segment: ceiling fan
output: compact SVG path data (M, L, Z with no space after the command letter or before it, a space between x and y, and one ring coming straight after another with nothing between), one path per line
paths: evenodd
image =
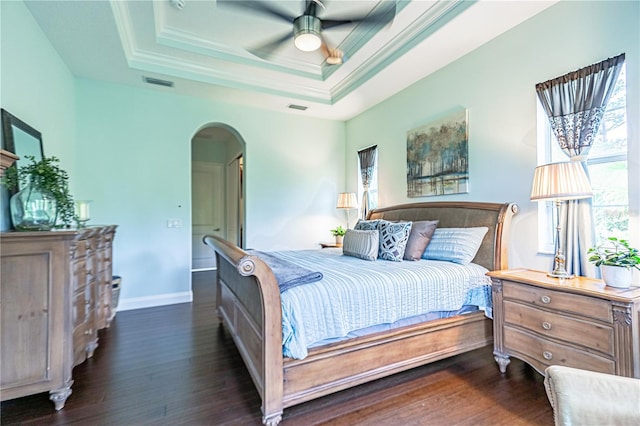
M340 49L329 46L322 34L323 31L335 28L356 25L360 28L381 28L389 23L394 19L396 12L396 0L384 1L370 13L360 16L344 17L340 19L326 19L320 18L320 14L329 6L329 0L304 0L303 14L299 16L293 16L288 12L283 11L273 4L265 1L225 0L217 0L218 4L224 7L233 7L271 17L292 24L292 31L274 38L259 46L247 49L251 53L258 57L267 60L273 57L274 53L293 37L294 45L301 51L310 52L320 49L329 65L337 65L344 62L344 54Z

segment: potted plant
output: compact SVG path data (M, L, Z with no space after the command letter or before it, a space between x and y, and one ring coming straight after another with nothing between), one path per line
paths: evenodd
M331 234L335 237L337 245L341 245L343 242L343 238L346 233L346 229L345 229L341 226L339 226L335 228L331 230L330 229Z
M638 249L630 247L627 240L610 237L607 242L596 247L590 248L587 253L589 256L588 261L601 268L603 279L608 286L620 288L626 288L630 287L632 279L632 268L640 269L640 255Z
M45 157L37 162L34 156L24 156L30 163L18 168L14 166L7 169L2 181L3 185L12 190L21 189L12 196L10 202L10 207L13 224L16 229L29 231L38 230L49 230L60 222L65 226L69 226L74 218L74 203L68 188L68 173L58 166L59 160L55 157Z

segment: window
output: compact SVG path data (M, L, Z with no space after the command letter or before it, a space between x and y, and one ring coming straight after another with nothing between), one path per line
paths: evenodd
M626 66L623 65L599 128L597 137L589 152L587 161L588 171L594 195L592 200L595 230L595 241L598 245L610 236L628 237L629 229L629 200L627 152L626 91ZM543 164L568 160L567 156L561 151L549 124L548 119L541 105L538 105L538 133L545 136L539 140L538 164ZM553 254L554 248L552 225L552 203L539 203L538 209L539 227L539 251Z
M377 207L378 205L378 173L377 150L377 146L373 146L368 148L358 151L359 166L358 183L358 196L361 201L360 208L361 216L365 217L368 211ZM368 203L366 202L363 196L366 189L367 191L367 195ZM368 205L366 209L364 203Z

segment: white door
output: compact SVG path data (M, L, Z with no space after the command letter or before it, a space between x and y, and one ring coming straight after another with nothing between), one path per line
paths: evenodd
M224 210L224 164L200 162L192 162L192 269L196 270L216 268L214 251L203 243L202 239L205 234L210 234L225 237Z
M239 170L239 159L235 159L227 165L226 176L227 192L226 213L227 232L228 240L239 246L242 244L239 237L239 215L240 211L239 207L240 199Z

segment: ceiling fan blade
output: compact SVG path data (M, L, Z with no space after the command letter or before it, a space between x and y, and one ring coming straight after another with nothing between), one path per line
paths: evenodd
M382 27L394 20L396 13L396 1L388 1L390 2L385 2L378 8L369 14L362 16L339 19L322 19L322 29L327 29L350 25L356 25L368 27Z
M341 65L344 61L344 54L340 49L336 48L331 48L327 43L325 38L321 34L322 43L320 49L322 53L325 58L326 63L329 65Z
M293 32L288 32L288 33L273 39L259 46L252 48L247 49L247 51L256 56L262 59L267 60L273 57L273 55L285 42L293 39Z
M258 12L258 13L278 18L288 23L293 23L296 17L279 9L274 7L269 3L262 1L240 0L217 0L217 4L226 8L233 8Z

